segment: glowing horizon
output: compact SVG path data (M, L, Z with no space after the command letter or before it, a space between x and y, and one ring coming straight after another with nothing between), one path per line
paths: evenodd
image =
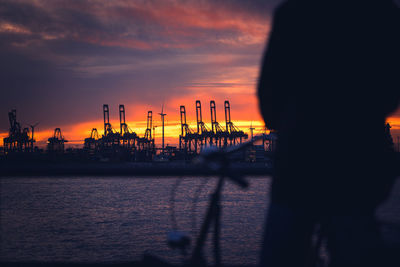
M84 143L84 139L91 136L90 135L92 128L96 128L100 137L102 137L104 126L102 119L97 121L86 122L61 128L64 138L68 141L67 146L82 147ZM181 133L181 123L179 119L179 109L177 110L178 115L175 116L175 119L169 120L167 114L165 121L165 145L177 146L179 142L179 136ZM250 121L244 120L233 120L233 122L238 128L246 133L250 136L250 128L251 126L255 128L254 135L262 133L266 129L263 120L254 120ZM35 135L34 139L36 140L35 146L43 148L47 144L47 139L53 136L54 129L39 130L35 129ZM141 137L143 137L146 129L147 120L133 121L128 118L126 122L130 129ZM398 136L400 136L400 118L394 117L389 117L386 121L392 125L391 131L395 142ZM156 127L155 134L156 147L161 147L161 119L154 119L154 113L153 115L153 123ZM197 131L197 124L195 118L186 118L190 128L195 132ZM116 132L120 131L119 120L110 119L110 122ZM225 120L223 117L223 111L217 112L220 117L221 115L221 120L218 121L224 129L225 127ZM3 138L8 137L8 132L0 132L1 146L3 145ZM208 127L211 127L209 120L204 120L204 112L203 115L203 120Z
M68 141L67 146L72 145L83 145L85 138L89 137L92 129L96 128L100 138L104 132L104 124L102 119L79 123L71 125L60 126L64 138ZM177 145L179 142L179 136L181 133L181 126L179 109L179 105L177 108L171 108L165 107L164 112L167 113L165 120L164 136L166 145ZM240 112L236 112L233 108L235 105L231 103L231 114L232 122L241 130L250 135L250 126L256 127L255 134L262 131L265 127L264 124L257 114L253 115L254 119L250 121L242 119L247 116L241 116ZM141 117L143 120L134 120L129 115L129 106L125 105L126 113L126 122L130 129L141 137L143 137L147 126L146 115L147 117L147 110L143 110L140 115L136 112L134 117ZM54 129L48 129L40 130L40 124L35 130L35 135L36 145L42 147L46 145L47 139L54 135ZM156 146L161 146L161 119L158 111L153 109L153 128L155 125L155 138ZM185 105L186 108L187 122L193 131L197 131L197 126L195 110L195 102L193 101L192 105ZM113 128L116 132L120 132L120 124L118 111L117 107L110 107L110 122ZM217 102L217 119L224 129L226 125L223 102ZM209 101L202 104L202 112L203 122L211 128L209 106ZM8 132L0 133L1 140L8 135ZM240 119L235 120L236 117Z

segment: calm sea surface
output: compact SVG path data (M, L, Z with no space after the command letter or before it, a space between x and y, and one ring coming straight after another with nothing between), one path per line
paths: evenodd
M216 184L216 178L124 178L119 177L101 178L74 177L68 178L42 177L44 178L1 178L0 217L1 250L0 261L54 261L77 262L120 262L140 260L144 253L149 253L178 264L181 259L179 251L172 250L166 245L167 233L173 229L171 210L174 205L178 229L191 235L196 234L206 209L210 195ZM222 223L221 242L223 262L229 264L256 264L260 245L264 218L268 204L269 178L249 178L250 187L244 190L229 182L226 183L222 196ZM393 194L388 204L381 208L379 213L380 219L395 225L400 225L400 194ZM171 198L173 189L178 179L182 179L177 188L173 202ZM209 241L205 251L211 256L211 246ZM400 193L400 184L398 180L395 191ZM194 202L197 193L199 198Z

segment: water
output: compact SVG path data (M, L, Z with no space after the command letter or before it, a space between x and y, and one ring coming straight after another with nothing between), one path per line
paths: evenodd
M173 229L171 215L171 192L177 178L123 178L119 177L101 178L74 177L66 178L45 178L7 178L1 180L0 217L1 248L0 261L9 261L122 262L140 260L144 252L155 255L174 263L179 263L181 259L179 251L171 250L166 244L167 233ZM255 265L257 262L265 213L268 205L269 178L250 178L250 188L244 190L228 182L224 189L222 197L222 257L225 264ZM194 235L198 230L207 206L209 197L216 184L216 178L210 178L201 191L193 214L193 198L201 185L205 182L205 178L184 178L176 191L175 202L176 219L179 230L191 233L195 219ZM393 236L393 228L400 234L400 179L398 179L394 192L388 202L379 209L379 218L387 224L384 232L390 242L400 242L399 235ZM212 260L211 245L208 241L206 249L208 260Z
M36 178L2 179L1 184L1 261L57 261L80 262L120 262L138 260L147 252L176 263L180 263L181 257L179 251L171 250L166 244L167 233L172 229L171 208L171 192L176 180L172 178ZM256 264L261 240L263 222L268 200L268 194L270 179L253 178L249 188L244 190L228 182L225 185L222 197L222 256L225 264ZM201 191L192 216L193 198L201 185L205 183L205 178L184 178L177 189L174 203L178 228L191 234L195 218L197 223L193 233L197 233L208 203L209 197L216 184L216 178L210 178ZM210 241L205 249L211 260Z

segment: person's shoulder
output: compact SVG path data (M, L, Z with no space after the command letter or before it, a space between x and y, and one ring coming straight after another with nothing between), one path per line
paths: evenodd
M283 21L292 20L295 18L296 14L299 14L298 10L301 8L298 1L296 0L287 0L277 6L274 11L274 22L277 23L282 23Z
M318 1L310 0L306 1L298 0L286 0L276 7L274 13L275 17L282 18L289 17L294 18L298 17L298 18L306 16L310 16L326 4L322 3L324 1Z
M388 4L390 7L391 8L395 10L399 13L400 13L400 0L396 0L398 1L389 1Z
M279 4L275 9L275 16L277 16L288 13L292 12L294 10L299 7L299 5L298 1L294 0L287 0Z
M398 4L397 4L393 2L391 3L390 8L392 11L393 16L395 16L396 17L398 22L400 22L400 2L399 0Z

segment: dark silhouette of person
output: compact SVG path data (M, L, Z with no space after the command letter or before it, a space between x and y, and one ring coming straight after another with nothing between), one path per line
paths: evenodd
M261 266L310 266L312 252L311 247L315 229L318 224L326 240L330 266L384 266L383 251L378 225L374 215L376 208L388 197L395 178L395 158L385 136L385 118L398 107L400 96L400 15L398 7L391 0L288 0L278 7L274 14L273 23L259 78L258 93L261 111L267 127L276 131L278 135L274 174L271 190L271 202L267 217L261 255Z

